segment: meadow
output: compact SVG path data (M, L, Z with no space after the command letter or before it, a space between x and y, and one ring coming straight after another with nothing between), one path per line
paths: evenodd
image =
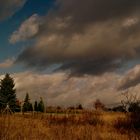
M65 113L59 114L61 113L28 113L22 114L18 113L10 115L2 114L0 116L0 140L140 140L140 130L136 128L134 128L134 125L131 125L132 121L130 123L128 120L128 116L131 114L124 113L112 112L108 112L86 111L82 111L84 112L76 113Z

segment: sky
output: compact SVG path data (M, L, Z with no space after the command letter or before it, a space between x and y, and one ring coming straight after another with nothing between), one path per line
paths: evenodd
M140 79L140 17L140 1L138 0L89 0L38 0L12 0L1 0L0 5L0 78L6 73L10 73L15 80L17 92L17 96L21 101L25 96L27 91L33 101L42 97L47 105L54 105L69 106L81 103L84 107L91 107L96 99L100 99L104 104L109 105L120 103L122 99L122 93L129 90L129 94L137 94L139 97Z

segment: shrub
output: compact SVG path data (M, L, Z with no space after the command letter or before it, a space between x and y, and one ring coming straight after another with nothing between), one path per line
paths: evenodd
M119 130L127 130L130 131L128 130L132 131L137 132L137 130L140 130L140 114L138 113L129 113L131 114L127 114L125 118L118 118L115 122L114 127Z

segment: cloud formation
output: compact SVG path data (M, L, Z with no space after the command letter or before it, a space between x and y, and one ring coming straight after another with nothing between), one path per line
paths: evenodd
M116 0L110 0L106 1L100 0L87 0L86 2L83 0L73 0L69 1L61 0L57 0L56 3L57 8L51 10L46 16L42 17L40 22L42 23L39 27L39 29L36 35L36 42L30 48L26 48L19 56L16 62L24 63L27 66L32 68L43 69L53 64L61 64L60 70L70 70L72 74L76 75L91 74L101 74L105 72L112 71L122 66L124 62L131 59L135 59L139 57L140 49L140 17L139 19L140 11L140 0Z
M13 44L21 41L24 41L31 38L32 37L33 37L38 33L39 29L39 23L40 25L39 20L39 16L36 14L33 15L28 19L22 23L18 30L13 33L10 38L9 40L11 44L12 42Z
M36 100L40 99L40 97L42 97L44 101L49 107L51 105L56 106L54 105L67 106L75 105L79 103L80 103L85 107L93 108L93 104L96 99L100 99L105 105L111 107L111 106L115 106L119 104L121 104L121 100L125 97L123 96L122 95L123 91L128 90L130 94L134 94L135 96L137 93L137 97L140 98L139 92L140 86L140 80L138 80L140 77L140 67L138 64L137 66L126 72L126 73L122 75L116 74L118 73L111 72L96 76L92 75L87 75L80 77L70 77L69 79L69 75L63 72L59 72L50 74L43 74L29 71L13 74L12 77L14 78L17 91L17 97L22 101L25 97L27 91L30 95L31 101L33 102ZM0 74L0 78L3 78L5 76L1 75Z
M79 103L80 103L86 107L93 107L93 103L97 98L101 99L101 101L108 105L113 104L120 101L120 98L115 87L117 86L115 85L119 78L119 75L117 75L113 73L108 73L101 76L94 76L74 77L68 78L68 75L65 73L42 74L39 74L31 72L24 72L22 73L14 74L15 81L17 90L17 95L19 99L24 99L26 92L29 92L32 101L39 99L42 97L44 101L48 105L59 105L66 106L75 105Z
M0 21L1 21L11 16L25 4L26 0L0 0Z
M14 63L14 59L6 59L4 62L0 63L0 68L7 68L11 67Z
M17 91L17 95L19 99L24 99L26 92L29 92L30 95L32 100L33 101L42 97L47 105L59 105L66 106L75 105L79 103L80 103L86 107L93 107L93 102L97 99L99 99L108 106L111 106L119 104L123 98L122 93L124 90L128 90L131 94L135 94L139 93L139 91L140 85L140 65L137 65L137 66L128 71L123 75L119 75L119 74L112 72L114 73L111 72L96 76L92 75L87 75L80 77L70 77L69 79L69 75L63 72L59 72L50 74L41 74L34 72L28 71L20 73L15 74L12 76L16 79L15 80ZM138 94L138 98L140 95Z
M119 86L118 86L120 90L123 90L137 86L139 83L140 85L140 65L136 65L133 69L129 70L125 75L120 81Z

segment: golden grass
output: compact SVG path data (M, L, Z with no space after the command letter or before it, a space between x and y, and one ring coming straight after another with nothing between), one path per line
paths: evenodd
M117 120L117 118L125 118L125 114L121 113L101 113L93 112L87 113L86 111L86 113L75 115L71 114L67 115L55 115L57 114L50 115L43 113L45 114L30 114L20 115L22 114L6 115L0 116L0 140L138 140L140 139L140 135L128 130L118 131L114 126L115 120Z

